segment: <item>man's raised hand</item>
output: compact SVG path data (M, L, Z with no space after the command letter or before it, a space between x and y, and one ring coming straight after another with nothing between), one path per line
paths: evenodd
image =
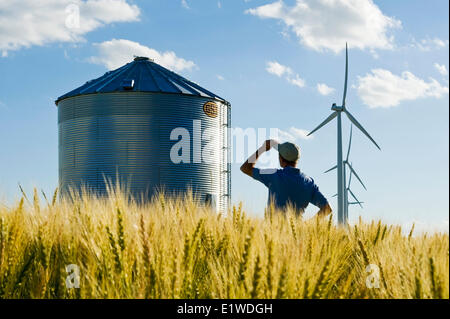
M262 147L265 147L265 151L269 151L271 148L275 148L276 149L279 143L279 142L273 139L269 139L265 141Z

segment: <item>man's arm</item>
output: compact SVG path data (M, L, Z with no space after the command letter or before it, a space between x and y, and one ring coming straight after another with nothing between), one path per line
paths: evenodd
M317 216L320 217L324 217L328 215L332 212L331 206L327 203L326 205L322 206L318 212L317 211Z
M310 202L314 205L320 208L320 209L317 213L318 218L319 217L324 217L330 214L332 211L331 207L328 202L324 195L321 193L317 185L315 184L313 179L311 179L313 187L313 192L312 197Z
M279 144L277 141L270 139L271 140L266 140L261 147L244 162L240 168L241 171L247 175L251 177L252 177L253 173L253 169L259 156L263 154L264 152L268 151L273 147L274 147Z

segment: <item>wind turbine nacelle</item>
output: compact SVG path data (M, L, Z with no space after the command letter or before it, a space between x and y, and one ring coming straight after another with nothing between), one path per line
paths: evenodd
M342 111L343 109L343 107L341 106L337 106L335 102L334 104L333 102L331 110L336 111Z

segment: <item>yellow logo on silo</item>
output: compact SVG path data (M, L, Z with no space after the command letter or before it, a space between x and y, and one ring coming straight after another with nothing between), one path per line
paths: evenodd
M215 102L207 101L203 106L203 110L206 115L213 118L216 118L218 114L218 107Z

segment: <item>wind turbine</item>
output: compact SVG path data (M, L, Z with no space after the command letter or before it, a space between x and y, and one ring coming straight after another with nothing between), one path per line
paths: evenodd
M341 113L345 113L349 120L371 140L377 148L381 150L379 146L369 134L347 109L345 103L347 90L348 72L348 48L346 42L346 54L345 77L344 90L342 104L341 106L337 106L335 102L330 109L334 112L324 120L321 124L308 134L308 136L312 134L335 118L337 118L337 167L338 209L338 220L339 224L347 224L347 217L345 214L345 201L344 197L345 195L344 188L345 190L344 165L342 155L342 124Z
M355 202L348 202L348 195L347 193L346 211L346 215L348 219L348 209L349 205L359 205L362 209L363 207L362 205L364 202L359 201L351 190L350 188L351 180L353 172L352 170L350 173L350 175L348 185L346 189L350 194L353 197L354 201Z
M359 201L353 193L350 188L351 180L353 174L356 177L365 190L367 189L362 180L353 168L351 163L349 161L350 152L352 143L352 131L353 125L351 125L350 132L349 142L347 151L346 158L343 162L344 166L343 173L344 185L346 185L347 166L350 171L349 182L345 189L344 196L344 214L348 219L348 209L349 205L355 204L359 204L362 209L362 202ZM356 202L348 202L348 194L349 192ZM323 173L327 173L337 168L337 164L331 168ZM333 197L337 196L336 193Z
M347 219L348 217L348 210L350 205L359 205L362 209L363 207L362 205L364 202L359 201L357 197L355 196L350 187L352 178L353 171L350 171L349 181L347 186L345 190L345 206L344 204L345 211L345 215ZM348 196L349 192L353 198L354 202L349 202L348 200ZM332 196L335 197L339 194L336 194Z

